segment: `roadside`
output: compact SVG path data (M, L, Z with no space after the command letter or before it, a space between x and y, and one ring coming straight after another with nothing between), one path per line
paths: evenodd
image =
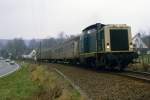
M39 90L38 86L34 81L33 83L30 79L30 75L28 69L29 64L28 66L28 64L24 64L21 69L5 77L0 78L0 100L24 100L29 98L34 92Z
M55 70L51 69L47 71L46 67L28 63L23 63L20 69L20 70L17 71L6 77L0 78L0 100L87 100L85 96L83 96L75 89L67 82L69 81L64 80Z
M6 62L5 60L0 60L0 78L8 75L14 72L19 69L20 66L18 64L14 63L15 64L10 64L10 62Z

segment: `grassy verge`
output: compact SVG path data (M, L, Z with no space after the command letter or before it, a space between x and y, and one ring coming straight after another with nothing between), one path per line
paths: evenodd
M148 55L144 54L146 55L140 55L138 59L139 62L146 64L150 64L150 55L146 54Z
M52 69L48 70L47 69L45 66L39 66L35 64L24 63L22 66L22 68L16 72L6 77L0 78L0 100L86 100L85 98L87 97L80 95L80 93L76 90L66 81Z
M36 95L31 98L34 99L38 98L38 100L87 100L85 96L80 95L80 93L76 90L65 80L57 73L56 72L56 71L50 68L49 69L48 71L47 68L43 66L34 67L37 65L32 65L31 70L30 68L31 72L31 79L39 84L40 88L40 90Z
M135 60L137 63L132 64L131 63L128 67L133 70L138 71L150 72L150 55L139 55L139 58Z
M131 70L138 71L150 72L150 65L149 64L139 63L134 63L136 64L131 64L128 66Z
M30 80L30 75L28 69L28 65L26 64L24 64L21 69L10 75L2 78L0 78L0 100L21 100L28 99L34 92L38 90L38 85L31 81L33 80Z

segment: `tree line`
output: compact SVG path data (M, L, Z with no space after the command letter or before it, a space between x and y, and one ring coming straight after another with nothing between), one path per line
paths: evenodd
M28 41L21 39L23 38L16 38L12 40L8 40L8 42L4 45L1 44L0 55L1 56L5 58L17 59L21 58L23 54L29 54L33 49L38 50L40 48L40 44L41 44L41 48L44 49L50 49L58 45L59 45L65 41L70 38L71 38L75 37L71 35L72 36L67 36L66 34L62 32L62 34L61 32L57 38L54 38L50 37L52 38L42 39L33 39L29 41L28 42L30 43L25 43Z

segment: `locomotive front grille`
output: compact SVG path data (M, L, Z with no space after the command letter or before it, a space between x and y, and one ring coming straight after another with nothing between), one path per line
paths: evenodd
M110 30L110 40L111 50L114 51L119 51L124 50L122 51L129 50L129 46L128 43L129 45L128 40L128 30L124 29L114 29Z

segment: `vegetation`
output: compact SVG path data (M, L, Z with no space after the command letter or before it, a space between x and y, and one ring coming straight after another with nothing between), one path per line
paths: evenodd
M134 63L136 64L132 64L128 65L129 69L136 71L150 72L150 65L146 64L138 63Z
M130 64L129 67L130 69L138 71L150 72L150 55L143 55L139 56L139 58L135 61L138 63Z
M29 41L25 40L21 39L22 38L17 38L12 40L8 40L4 42L6 43L2 43L1 41L0 46L0 56L6 57L4 58L10 57L14 59L16 59L22 57L20 56L24 54L28 54L34 49L39 50L40 46L41 43L41 48L45 50L50 49L62 43L68 39L71 38L75 37L71 35L71 36L66 35L64 32L60 32L62 33L59 33L58 38L54 38L50 37L52 38L42 39L37 39L27 40Z
M150 49L150 32L148 33L149 35L145 35L147 34L144 32L142 34L142 39L143 41L148 47Z
M34 93L39 90L39 88L38 84L35 84L31 79L30 81L30 77L28 69L28 65L26 64L24 64L21 69L14 73L6 77L0 78L0 100L21 100L28 99L28 97L29 97Z
M139 62L146 64L150 64L150 54L146 54L144 55L140 55L138 59L138 63Z
M27 48L27 47L23 39L21 39L17 38L19 39L9 40L8 43L4 46L3 46L0 53L1 53L1 56L5 57L9 57L14 58L12 59L18 58L24 53L26 52Z
M76 90L66 81L52 69L51 68L48 72L43 66L34 67L37 65L32 65L31 72L31 79L39 84L40 90L40 91L35 94L32 98L32 99L36 100L34 99L38 98L38 100L87 100L83 98L86 98L82 96L81 96L79 92Z
M1 78L0 81L0 100L86 100L84 96L81 96L79 92L76 90L66 81L58 74L52 69L49 70L49 71L43 66L39 66L35 64L27 64L25 63L20 70L6 77Z
M51 38L53 37L50 38L38 40L38 41L34 39L31 40L29 44L28 49L34 49L39 48L40 44L41 41L41 45L42 49L46 49L55 47L55 46L60 44L67 40L68 39L75 37L72 35L69 36L63 32L61 32L59 33L57 38Z

